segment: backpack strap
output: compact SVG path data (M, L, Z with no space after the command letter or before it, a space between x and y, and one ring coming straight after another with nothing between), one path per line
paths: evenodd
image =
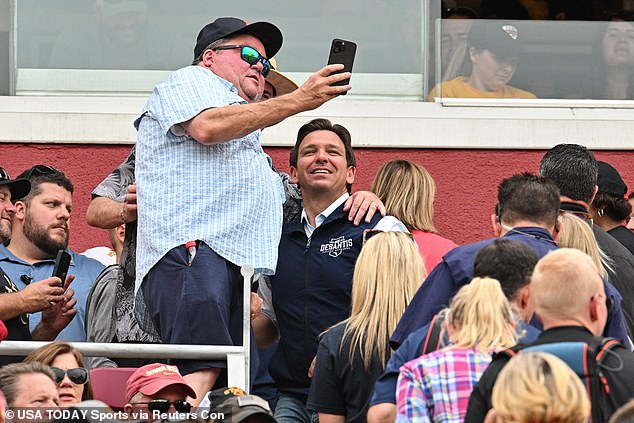
M438 350L441 342L441 336L442 328L445 318L445 316L443 312L435 314L430 324L421 354L422 355Z

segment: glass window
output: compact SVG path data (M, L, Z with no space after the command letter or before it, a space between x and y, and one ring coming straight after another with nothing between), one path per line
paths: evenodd
M521 21L453 19L438 21L440 38L436 44L434 86L429 95L430 102L437 98L588 99L599 100L629 100L634 98L634 23L622 21L601 22L553 21Z
M305 0L278 2L256 2L249 0L190 0L186 2L175 2L171 0L59 0L52 2L37 0L13 1L17 9L16 36L17 94L50 93L94 93L105 94L112 92L145 93L168 72L189 64L193 58L192 52L199 29L218 16L239 16L250 22L265 20L275 23L284 33L284 46L276 58L280 70L299 82L326 64L331 40L337 38L354 41L358 45L352 82L355 90L347 97L384 97L422 100L425 90L422 75L426 69L422 46L426 27L422 19L429 7L440 12L440 0L402 0L397 7L389 0L323 0L319 1Z

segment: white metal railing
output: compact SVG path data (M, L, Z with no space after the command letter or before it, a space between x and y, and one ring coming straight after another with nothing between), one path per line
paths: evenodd
M227 358L227 368L228 386L237 386L249 392L250 338L250 303L251 281L254 271L253 266L247 264L240 269L244 280L243 313L243 346L237 346L158 344L69 342L86 357L133 358L182 359L202 360L211 359L218 360ZM0 355L27 355L34 350L49 343L38 341L13 341L5 340L0 343Z

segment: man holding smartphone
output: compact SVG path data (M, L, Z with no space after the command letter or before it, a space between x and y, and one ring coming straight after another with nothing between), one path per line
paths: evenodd
M331 85L350 77L350 73L331 74L342 69L342 65L327 66L311 76L300 88L288 94L261 101L265 79L271 69L270 60L281 48L283 38L279 28L268 22L247 23L238 18L220 18L200 30L194 49L194 64L178 70L156 87L134 126L138 129L136 160L136 175L138 202L137 271L135 308L142 314L145 305L164 343L186 344L236 345L241 343L242 304L240 266L252 264L258 273L271 274L275 271L282 221L283 187L260 143L260 129L272 125L300 112L314 109L352 87ZM200 399L213 386L222 368L227 365L224 361L177 362L184 376ZM185 242L197 240L196 257L189 266ZM215 324L213 332L209 330L210 321ZM139 324L146 324L141 316Z
M64 288L59 278L49 277L31 283L20 290L14 282L3 270L4 264L0 262L0 318L4 323L8 331L7 340L28 340L51 341L73 318L77 311L74 307L76 300L73 296L73 289L64 289L73 280L72 276L66 279ZM12 236L12 225L11 218L15 212L15 208L12 202L21 198L28 194L31 188L29 181L24 179L11 180L6 170L0 166L0 243L6 243ZM34 329L32 333L29 328L29 318L28 313L44 311L42 320ZM0 356L0 365L21 361L23 357L11 356Z
M33 281L48 278L53 274L56 256L60 250L66 250L71 256L70 269L67 273L75 276L73 288L77 309L75 318L57 335L55 339L78 342L86 342L85 319L85 309L86 299L93 283L104 267L100 262L68 250L69 234L69 222L72 206L72 193L74 188L70 180L60 171L50 166L37 165L19 174L18 179L25 179L30 182L31 190L21 198L14 202L15 211L12 216L12 236L9 244L0 246L0 266L15 283L20 290L26 290ZM32 331L44 317L41 313L34 313L29 316L30 327Z

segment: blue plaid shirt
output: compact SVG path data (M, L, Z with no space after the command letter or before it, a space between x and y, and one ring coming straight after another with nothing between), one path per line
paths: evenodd
M138 221L136 290L149 271L169 250L190 240L202 240L223 258L239 266L250 264L259 272L266 274L274 273L282 224L282 207L285 197L280 177L272 170L271 160L261 147L259 130L239 139L217 144L203 145L187 135L179 124L189 120L207 109L245 102L232 84L200 66L188 66L171 74L166 81L156 86L135 125L138 130L136 165L136 176L138 195Z

